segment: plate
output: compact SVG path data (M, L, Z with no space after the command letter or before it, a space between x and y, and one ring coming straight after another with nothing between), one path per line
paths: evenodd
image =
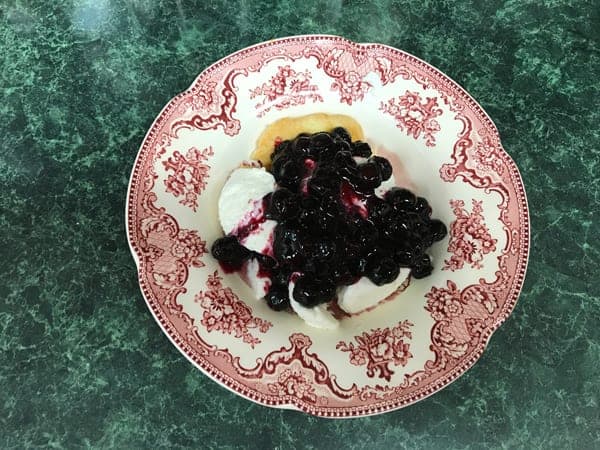
M267 406L296 409L318 416L341 417L372 415L408 406L442 389L466 371L480 358L491 336L513 311L523 282L529 250L529 222L526 196L518 169L502 147L496 127L481 107L456 83L432 66L405 52L380 44L359 44L336 36L308 35L273 40L238 51L205 69L186 91L173 98L159 114L144 139L133 168L127 198L127 235L138 269L140 288L150 310L171 341L188 359L213 380L245 398ZM311 328L292 314L271 311L264 301L256 300L238 275L224 273L208 251L214 240L222 235L217 216L217 197L230 172L248 158L261 131L276 120L316 112L352 115L362 126L367 140L395 163L395 174L430 201L435 215L448 225L449 235L430 249L435 269L427 279L411 280L405 290L371 311L343 319L335 332Z

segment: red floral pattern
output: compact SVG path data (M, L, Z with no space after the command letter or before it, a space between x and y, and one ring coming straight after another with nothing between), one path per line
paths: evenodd
M498 150L493 140L489 135L485 135L480 142L477 142L475 149L474 155L477 162L477 169L484 173L489 172L494 172L499 175L502 175L504 171L502 161L497 154Z
M190 148L184 157L179 151L175 151L172 156L162 163L167 172L172 172L164 182L167 192L172 194L176 197L184 197L178 202L196 211L198 205L197 198L206 186L206 180L209 176L210 166L204 163L208 160L208 157L214 154L211 145L201 151L194 147Z
M253 348L262 341L251 334L250 329L257 329L262 333L266 333L273 324L269 322L253 316L250 308L236 296L234 292L228 287L224 287L221 283L222 279L216 270L213 274L209 275L206 284L208 290L199 292L194 299L204 310L201 322L208 332L219 331L225 334L234 334L236 338L241 338Z
M455 283L449 280L448 285L448 289L433 288L431 292L427 294L428 301L425 309L430 312L432 318L437 322L447 319L452 319L460 316L463 312L463 304L466 303L466 299L461 298L460 293Z
M405 366L410 358L413 356L409 351L410 345L408 341L413 337L409 329L414 325L406 320L393 327L382 329L378 328L354 337L358 345L341 341L337 344L336 348L346 352L350 352L350 363L357 366L367 365L367 375L372 378L377 374L379 378L383 378L390 382L391 376L394 372L389 367L390 364Z
M180 229L172 242L171 249L171 254L186 265L194 267L203 267L204 265L200 259L206 252L206 243L199 236L196 230L182 230Z
M351 398L357 391L356 385L348 389L340 387L324 362L320 359L318 355L309 351L313 343L309 336L301 333L292 333L288 338L291 345L270 352L263 358L258 359L255 367L247 368L236 362L234 366L237 374L248 380L260 380L267 383L269 393L285 398L293 397L297 399L312 402L317 398L326 399L332 391L336 397L343 399ZM310 383L310 390L306 384Z
M184 129L211 130L222 128L226 136L234 136L238 134L240 129L240 121L234 118L232 114L236 111L237 103L237 97L234 91L233 79L238 73L232 70L222 81L222 86L213 80L207 80L202 83L195 83L184 98L181 105L183 109L182 116L170 124L170 131L173 137L177 137L180 131Z
M184 285L191 267L201 268L205 265L202 260L202 256L207 252L206 243L195 230L180 228L174 217L166 213L164 209L156 206L157 196L152 190L157 176L151 168L147 174L145 182L146 190L140 200L140 208L146 212L139 224L139 238L136 242L136 251L140 259L140 264L144 266L146 275L160 294L163 307L174 314L179 314L181 309L176 300L177 295L185 290Z
M188 101L184 103L185 106L189 106L194 111L202 112L209 111L214 108L217 102L217 96L216 92L217 84L215 81L210 81L199 86L199 89L192 93Z
M286 368L278 375L277 382L268 384L268 391L279 396L291 396L311 402L316 402L315 390L310 381L300 370L295 368L293 369Z
M204 267L201 257L206 253L206 243L199 236L196 230L177 229L164 215L146 223L147 228L146 251L150 263L152 275L158 286L167 289L182 287L189 267Z
M434 322L431 332L431 344L429 348L434 352L434 358L427 361L423 369L404 375L404 381L400 384L388 387L378 386L364 386L360 391L361 398L368 398L385 399L399 395L415 386L421 386L427 379L431 379L456 367L457 362L462 360L472 354L481 344L490 329L494 324L494 315L498 310L497 287L493 284L483 283L470 285L461 290L453 281L447 280L446 287L440 288L434 287L425 295L426 301L425 310L429 312Z
M273 108L277 110L282 110L290 107L305 104L308 99L314 103L323 102L323 97L317 92L319 87L310 83L312 76L309 70L298 72L292 69L290 65L278 66L278 72L269 81L250 91L250 98L254 99L262 95L262 100L255 104L255 108L259 110L257 117L262 117Z
M336 79L332 84L332 90L339 90L340 94L340 102L350 105L355 101L363 100L365 95L372 86L372 84L366 81L355 71L349 71L341 77Z
M416 141L422 134L428 147L435 146L435 139L434 134L440 131L440 126L438 121L434 119L442 114L442 109L438 107L437 98L427 98L423 101L419 93L413 92L407 90L405 94L398 97L397 101L393 98L380 104L380 110L387 114L391 115L396 121L397 129L405 130L407 135L413 137Z
M314 47L305 49L305 56L312 56L317 58L317 67L322 68L326 75L334 79L331 85L331 91L339 91L340 95L339 103L345 103L351 105L357 101L362 101L365 95L373 85L365 79L368 74L376 70L371 61L366 55L346 51L346 49L336 47L325 53L321 51L318 48Z
M484 330L491 326L493 322L492 315L497 307L497 299L490 289L483 285L471 285L461 291L453 281L448 280L445 288L439 288L433 287L430 292L426 294L427 302L425 308L436 322L432 330L433 349L436 355L436 360L427 364L430 369L445 370L449 361L458 359L462 357L479 342Z
M452 254L451 258L444 261L445 265L442 269L454 271L463 268L466 262L472 268L481 269L483 266L482 262L485 255L496 250L497 239L492 238L488 228L484 222L482 201L472 199L472 212L470 213L464 208L465 204L463 200L451 200L450 204L457 219L451 223L450 230L450 239L448 248L448 252Z

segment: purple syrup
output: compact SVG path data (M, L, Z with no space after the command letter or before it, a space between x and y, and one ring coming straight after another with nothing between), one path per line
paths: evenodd
M316 162L310 158L304 159L304 175L300 183L300 189L303 195L306 196L308 195L308 182L310 178L311 178L316 166Z
M233 235L237 237L240 242L242 242L250 235L257 231L266 220L265 214L266 206L268 199L266 195L264 199L254 201L254 208L246 214L240 223L231 233Z
M368 217L367 201L368 197L366 195L357 193L353 188L350 183L346 181L342 181L340 189L340 199L348 214L357 213L366 220Z
M259 269L257 275L258 277L263 278L270 278L272 274L272 270L263 266L259 264Z
M219 261L219 265L224 273L229 274L237 272L242 268L242 264L234 264L228 263L221 261Z

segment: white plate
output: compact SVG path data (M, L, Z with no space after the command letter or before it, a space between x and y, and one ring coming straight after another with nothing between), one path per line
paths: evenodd
M471 367L481 355L491 335L512 312L523 282L529 249L529 220L525 193L517 167L502 148L496 128L483 110L463 89L437 69L402 51L380 44L357 44L337 36L295 36L267 42L238 51L214 64L199 75L190 88L170 101L154 122L142 144L132 172L127 201L127 234L138 269L140 286L149 307L165 333L188 359L214 380L242 396L265 405L297 409L320 416L341 417L376 414L407 406L443 388ZM430 200L435 216L449 225L449 237L431 247L435 271L426 279L412 280L404 292L369 312L344 319L335 332L312 329L292 314L271 311L265 302L255 300L237 274L224 274L208 251L213 241L221 235L216 209L218 195L229 173L250 155L260 131L276 119L314 112L350 114L362 125L366 138L376 150L384 146L395 165L396 177L411 183L416 192Z

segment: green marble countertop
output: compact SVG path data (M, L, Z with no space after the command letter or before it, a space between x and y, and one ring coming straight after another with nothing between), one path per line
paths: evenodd
M271 3L267 1L65 0L51 1L5 0L0 3L0 252L0 448L153 448L216 447L295 448L527 448L588 449L600 447L599 395L600 385L600 137L600 7L596 1L537 0L509 1L316 1ZM401 48L432 63L463 85L486 109L497 124L505 147L520 167L528 194L532 224L532 243L528 274L521 298L511 318L493 337L487 351L473 369L441 392L406 409L370 418L334 421L258 406L225 390L200 373L172 346L149 313L138 288L135 267L124 234L124 203L130 169L145 132L166 101L187 87L208 64L242 47L275 37L307 33L338 34L360 42L380 42Z

